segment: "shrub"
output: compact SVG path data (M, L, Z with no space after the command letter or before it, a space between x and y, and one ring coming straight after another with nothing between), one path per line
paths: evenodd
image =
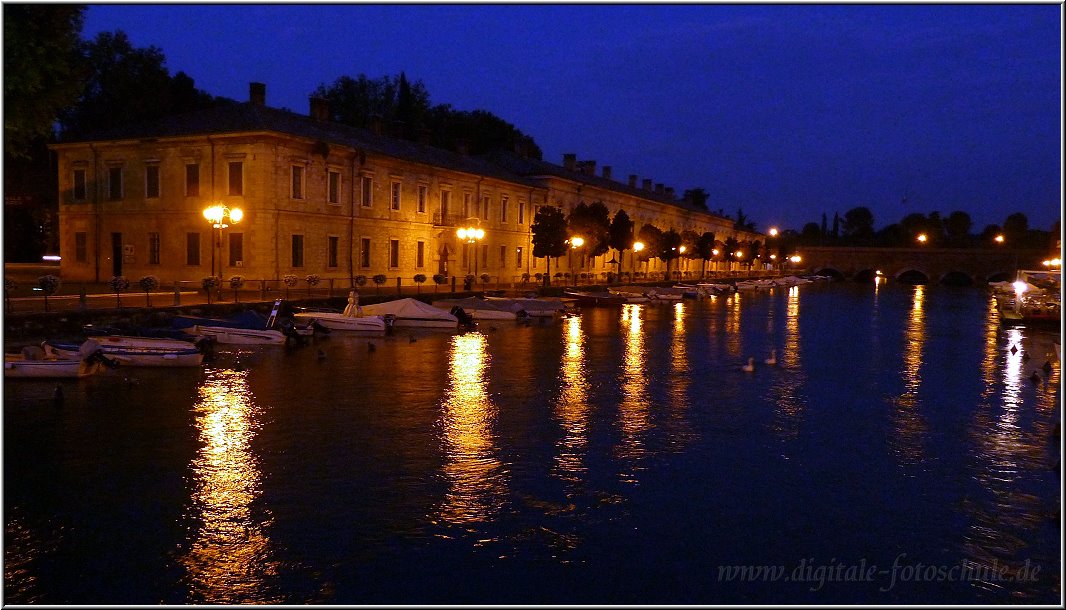
M157 277L153 275L147 275L140 278L138 281L139 286L146 295L146 306L150 308L150 293L158 288L160 283Z
M48 274L37 278L38 287L41 289L45 297L45 311L49 311L48 302L48 297L55 293L58 289L61 283L60 278L54 275Z
M427 276L423 274L417 274L412 278L416 284L417 292L420 293L420 288L421 284L427 280Z

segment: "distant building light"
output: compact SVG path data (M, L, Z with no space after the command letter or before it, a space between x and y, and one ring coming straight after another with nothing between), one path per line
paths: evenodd
M47 261L60 261L61 257L57 255L44 255L43 257L42 255L42 260Z

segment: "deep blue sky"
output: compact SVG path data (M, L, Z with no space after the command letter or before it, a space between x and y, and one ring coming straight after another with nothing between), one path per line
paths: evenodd
M83 35L123 29L136 47L156 46L164 52L170 72L186 71L205 92L245 101L251 80L267 83L267 104L307 113L309 93L343 75L377 77L405 72L410 79L424 81L434 104L447 103L460 110L487 109L536 139L547 160L560 164L564 152L612 166L616 180L635 174L677 189L703 187L710 195L709 206L734 215L739 207L762 228L795 228L862 204L872 209L878 229L912 212L967 210L976 232L1018 210L1028 215L1031 227L1047 229L1059 218L1062 195L1061 5L470 5L103 5L90 6Z

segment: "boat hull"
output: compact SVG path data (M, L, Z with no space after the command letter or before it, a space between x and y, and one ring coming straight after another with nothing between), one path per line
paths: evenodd
M188 341L175 339L105 335L94 337L102 354L124 366L163 367L198 367L203 363L204 354ZM80 358L80 345L72 344L45 342L46 348L61 358Z
M102 365L99 361L89 362L80 359L70 360L58 359L36 360L29 360L16 357L5 356L4 367L4 378L28 378L43 379L66 378L80 378L89 376L97 373L102 369Z
M340 313L303 312L294 314L296 320L306 323L314 322L333 331L361 332L372 333L382 333L386 331L386 325L384 319L380 316L347 316Z
M193 334L213 338L218 344L245 345L279 345L286 343L286 336L280 331L269 329L247 329L197 325L193 327Z

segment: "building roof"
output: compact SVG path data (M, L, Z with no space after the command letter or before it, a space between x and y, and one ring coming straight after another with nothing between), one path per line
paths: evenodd
M633 187L618 181L505 151L475 156L463 154L385 135L335 122L317 120L309 116L250 102L234 103L168 117L101 130L81 137L77 141L135 140L248 132L274 132L380 154L409 161L502 180L535 188L544 186L538 177L552 176L726 220L727 218L665 194Z

